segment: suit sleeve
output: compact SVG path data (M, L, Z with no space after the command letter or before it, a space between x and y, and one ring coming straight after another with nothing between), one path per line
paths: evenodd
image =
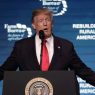
M90 83L91 85L95 86L95 71L92 71L91 68L87 67L81 60L78 56L75 50L74 51L74 47L73 44L70 52L70 55L71 59L70 68L74 70L77 75L83 79L87 81L86 82Z
M2 80L4 76L4 71L13 71L17 69L18 67L17 62L18 64L17 60L18 52L19 52L16 44L15 44L12 52L5 62L3 62L5 63L0 66L0 80Z

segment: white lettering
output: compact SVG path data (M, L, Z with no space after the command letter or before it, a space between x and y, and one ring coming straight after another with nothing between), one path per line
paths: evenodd
M82 34L95 34L95 30L94 29L88 30L90 29L82 30L83 29L79 30L79 33Z
M60 5L62 3L60 2L48 2L44 0L43 1L43 5Z
M78 28L95 28L95 24L73 24L72 27L77 29Z
M80 93L86 93L89 94L87 93L91 94L91 93L95 94L95 89L80 89Z
M95 40L95 35L78 35L76 39L79 40Z

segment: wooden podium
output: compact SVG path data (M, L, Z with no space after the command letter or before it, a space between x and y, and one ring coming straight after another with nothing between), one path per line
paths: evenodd
M77 81L76 76L75 76L73 71L50 71L46 72L36 71L6 71L4 76L3 89L3 95L79 95L79 89Z

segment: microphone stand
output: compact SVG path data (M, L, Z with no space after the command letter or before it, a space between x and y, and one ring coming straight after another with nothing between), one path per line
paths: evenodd
M43 49L43 44L45 36L44 32L45 31L41 30L39 32L39 37L41 40L41 47L40 60L40 67L42 64L42 55L43 57L42 53Z
M41 40L41 48L40 59L40 67L42 64L42 59L43 53L42 55L43 47L43 40Z

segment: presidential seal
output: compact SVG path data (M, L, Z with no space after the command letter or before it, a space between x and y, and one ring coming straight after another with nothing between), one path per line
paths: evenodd
M25 95L53 95L53 87L51 83L46 79L41 77L36 77L38 78L34 78L28 82L25 88Z

